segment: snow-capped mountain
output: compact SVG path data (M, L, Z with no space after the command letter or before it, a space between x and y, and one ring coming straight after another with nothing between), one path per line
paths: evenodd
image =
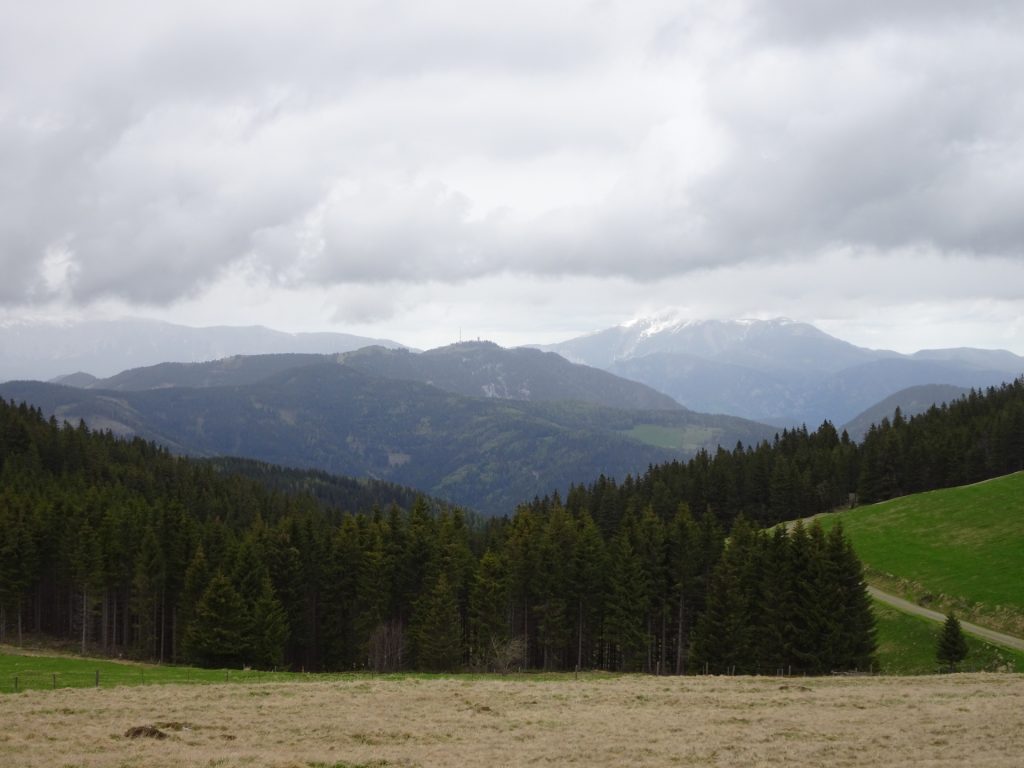
M646 384L669 395L687 407L701 412L724 413L786 426L801 424L816 425L826 418L839 425L900 389L917 385L942 384L973 388L995 385L1024 374L1024 358L1002 350L960 349L930 350L908 355L859 347L825 333L810 324L782 318L767 320L686 320L669 314L645 318L545 347L575 362L588 364Z

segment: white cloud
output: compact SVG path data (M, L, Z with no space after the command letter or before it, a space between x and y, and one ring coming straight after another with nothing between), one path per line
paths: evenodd
M395 2L228 3L17 5L0 31L0 303L10 312L114 306L151 312L231 316L230 302L215 300L231 284L238 308L289 307L306 322L401 329L405 318L426 306L439 326L463 316L484 329L521 328L514 336L625 319L642 307L686 305L715 316L777 312L831 323L812 288L829 285L850 319L865 313L925 318L929 306L959 307L992 331L1020 306L1006 293L1024 252L1024 109L1022 16L1017 4L939 2L823 4L810 0L659 3L524 3ZM898 280L865 281L866 265L887 265Z

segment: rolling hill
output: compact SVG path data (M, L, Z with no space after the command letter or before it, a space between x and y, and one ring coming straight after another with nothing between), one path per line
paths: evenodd
M677 410L682 407L669 397L643 384L588 366L570 363L559 355L526 348L506 349L489 342L465 342L420 353L374 345L340 355L288 354L237 356L211 361L191 363L166 363L127 370L105 379L79 376L64 377L54 382L87 389L119 391L139 391L172 387L191 387L242 386L256 383L286 370L323 363L337 363L373 376L429 384L446 391L465 396L524 401L579 401L615 408L650 410Z

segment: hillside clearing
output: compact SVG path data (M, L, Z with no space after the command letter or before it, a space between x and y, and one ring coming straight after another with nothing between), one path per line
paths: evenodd
M546 763L610 766L714 765L721 766L985 765L993 768L1018 765L1024 746L1024 676L979 674L912 678L667 678L631 676L529 682L494 679L374 679L329 683L135 688L33 692L0 698L0 749L8 764L29 768L58 765L85 768L198 765L299 767L350 765L405 766L526 765ZM130 728L145 736L152 725L167 738L128 738Z

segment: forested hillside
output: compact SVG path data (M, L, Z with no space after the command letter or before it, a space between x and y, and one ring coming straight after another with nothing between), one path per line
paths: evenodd
M173 383L186 374L208 382L256 375L259 379L243 386L171 386L141 391L86 390L35 382L0 383L1 397L35 404L48 414L77 423L81 417L92 428L139 436L191 456L242 456L280 465L316 469L352 477L371 477L409 486L489 515L504 515L520 501L605 474L617 476L640 472L650 464L693 455L699 447L755 441L771 435L771 428L739 419L692 413L683 409L663 411L626 411L578 401L540 402L493 399L455 394L424 383L375 375L331 360L263 375L281 364L281 358L263 357L196 365L133 373L130 379ZM672 439L645 441L647 429ZM561 359L533 352L541 358Z
M0 413L0 631L16 642L26 631L72 640L88 650L210 665L288 666L307 669L447 669L475 665L682 671L706 664L715 669L749 669L788 664L810 672L869 664L872 639L862 613L820 625L838 595L864 588L841 532L826 538L818 528L771 540L741 524L733 531L734 544L724 549L725 530L710 512L694 520L683 503L661 517L652 508L629 510L600 529L587 506L571 509L553 497L519 508L513 515L480 524L456 509L431 507L421 499L410 510L370 508L349 514L323 506L311 496L270 492L253 479L221 474L208 464L174 457L152 444L47 421L33 407L2 404ZM816 610L795 604L779 615L750 611L765 588L760 573L791 573L793 592L813 596ZM842 649L821 644L839 629L862 644ZM769 647L748 642L770 628L783 644ZM788 649L787 632L809 637L810 647Z
M763 525L810 515L848 505L852 501L871 503L907 494L970 483L1024 469L1024 378L985 392L975 391L960 399L907 420L899 414L872 427L859 445L827 422L811 433L804 427L783 431L771 442L701 453L690 461L657 465L640 477L618 483L603 477L586 489L572 488L567 503L577 505L576 495L583 493L598 519L614 521L629 507L641 509L650 504L662 516L684 500L694 511L711 508L726 525L741 514Z
M483 521L420 500L407 512L396 506L342 512L305 495L289 495L170 454L142 440L127 441L48 420L30 406L0 405L0 628L9 636L29 631L75 640L89 649L213 665L287 666L309 669L446 669L466 666L612 669L748 671L786 669L815 673L870 665L874 638L860 567L839 527L825 535L817 526L764 533L756 529L844 503L852 491L867 499L975 480L1018 468L1024 460L1024 380L910 419L882 423L860 447L830 427L785 431L776 441L650 468L641 478L605 478L520 505L505 516Z

